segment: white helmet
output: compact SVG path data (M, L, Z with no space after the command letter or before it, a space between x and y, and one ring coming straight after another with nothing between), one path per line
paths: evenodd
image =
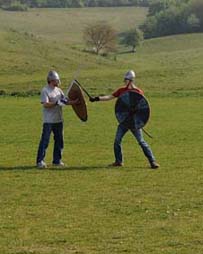
M53 70L52 70L50 71L49 72L47 76L47 82L54 81L52 80L57 80L60 85L60 78L57 72Z
M125 74L124 79L124 80L128 80L133 81L136 76L134 71L132 70L130 70Z

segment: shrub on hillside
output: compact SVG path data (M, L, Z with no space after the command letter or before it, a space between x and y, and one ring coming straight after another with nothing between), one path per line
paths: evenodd
M25 4L23 4L17 1L14 1L16 2L12 2L10 5L6 5L2 6L2 9L9 11L26 11L28 10L28 6Z
M201 0L191 0L189 3L189 10L191 16L193 13L198 20L199 22L199 31L202 32L203 32L203 1Z
M0 90L0 96L2 96L6 95L6 92L4 90Z
M140 42L142 39L142 34L135 28L133 29L132 29L122 33L119 35L120 39L120 44L127 46L125 47L130 47L132 48L131 52L136 52L136 48L140 43Z

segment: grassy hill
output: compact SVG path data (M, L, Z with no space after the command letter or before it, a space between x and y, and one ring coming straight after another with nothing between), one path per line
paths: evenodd
M107 21L119 31L125 31L127 28L134 27L134 25L138 25L144 20L147 13L147 8L127 7L123 7L121 8L91 8L73 9L69 8L65 9L32 9L27 12L10 12L0 11L0 30L4 30L9 27L15 30L19 30L22 32L28 32L40 36L45 39L52 40L56 40L64 43L68 43L73 44L73 43L80 44L82 37L82 32L85 26L90 23L100 20L100 21L105 20Z
M110 24L116 28L118 32L123 31L127 28L135 25L139 25L144 19L146 14L146 8L91 8L89 9L43 9L31 10L25 13L0 11L0 49L2 53L0 67L1 71L0 84L0 89L12 90L33 88L41 86L44 81L44 77L50 68L56 68L64 79L72 79L73 73L81 62L87 64L87 69L93 71L101 65L103 66L108 65L108 69L112 62L102 58L97 58L89 54L82 52L85 46L82 40L82 32L86 24L98 20L107 20ZM96 73L95 76L101 76Z
M124 72L129 69L136 69L138 84L145 90L150 102L152 113L146 128L153 135L154 139L145 138L152 148L161 168L157 170L151 170L141 150L130 133L126 135L123 141L125 164L123 168L110 168L106 166L114 160L113 151L113 144L117 122L114 115L114 101L103 103L87 103L88 119L87 123L81 123L74 113L71 107L64 108L64 146L63 160L68 166L60 170L51 166L53 143L51 139L45 160L50 168L38 171L35 167L35 159L41 131L41 107L38 96L30 98L21 98L9 96L0 96L1 119L0 138L0 253L7 254L119 254L123 253L134 254L202 254L203 241L202 236L203 229L202 198L203 189L202 164L203 136L201 119L203 118L203 81L202 77L203 57L203 34L191 34L144 41L135 54L126 53L129 50L119 47L117 54L106 58L84 53L81 32L86 21L104 18L113 23L119 31L123 31L128 27L143 20L147 10L134 8L94 9L42 10L34 10L24 13L0 12L0 89L9 92L30 90L34 88L40 90L44 84L47 72L51 68L56 68L61 75L64 88L72 78L79 65L82 67L79 80L93 94L110 92L122 82Z
M203 62L203 34L195 34L174 36L144 41L138 49L136 54L125 53L126 49L119 47L117 53L107 58L95 56L84 52L85 45L82 39L82 32L86 24L98 20L106 20L120 32L139 24L143 21L146 15L146 8L132 8L103 8L81 9L38 9L23 13L15 12L8 12L0 11L0 48L1 52L0 73L0 90L4 90L8 92L19 91L25 91L35 89L39 90L44 83L46 74L49 69L54 68L61 74L63 84L63 88L65 88L80 65L81 67L80 81L92 92L99 93L104 93L114 90L122 80L124 72L129 69L136 69L138 76L138 84L151 93L158 95L163 94L175 94L181 95L202 93L202 82L201 73Z

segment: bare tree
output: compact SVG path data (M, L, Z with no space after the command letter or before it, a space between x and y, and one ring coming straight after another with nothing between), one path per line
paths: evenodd
M97 54L99 54L101 51L106 52L114 51L116 46L116 32L110 25L105 22L99 21L99 22L92 24L87 25L85 29L84 30L84 39L86 43L87 46L91 47L91 51L92 50Z

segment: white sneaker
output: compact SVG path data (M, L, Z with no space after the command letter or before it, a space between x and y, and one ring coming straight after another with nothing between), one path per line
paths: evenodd
M57 164L53 163L52 165L55 167L64 167L65 165L61 160L60 163Z
M37 163L37 168L42 169L43 168L47 168L47 166L45 162L44 161L40 161L42 162Z

